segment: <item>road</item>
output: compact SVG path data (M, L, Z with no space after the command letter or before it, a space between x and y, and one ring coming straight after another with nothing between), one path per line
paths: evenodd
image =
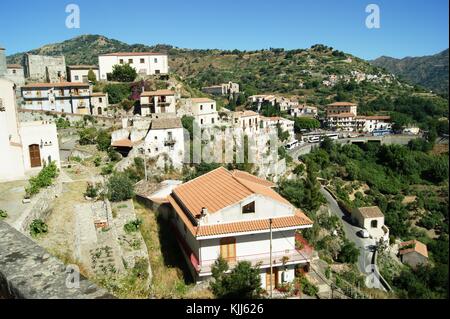
M378 271L376 267L371 267L374 253L366 247L376 244L375 240L370 238L362 238L357 235L357 232L363 228L355 226L348 222L343 211L341 209L336 201L328 191L321 187L320 191L324 196L328 204L331 213L337 216L342 220L343 228L345 236L348 240L352 242L360 249L360 253L357 264L358 268L363 275L367 277L371 274L372 268L375 272L378 279L379 277Z

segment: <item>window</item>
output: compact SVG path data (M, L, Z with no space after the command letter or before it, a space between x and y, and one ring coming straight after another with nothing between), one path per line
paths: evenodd
M145 63L145 59L143 58L141 58L140 61L141 64L144 64Z
M378 221L376 220L372 220L371 223L371 227L373 228L377 228L378 226Z
M101 97L99 99L99 103L102 103L103 101Z
M128 62L129 64L133 64L133 59L129 59Z
M202 120L201 118L200 123L203 124L203 119Z
M213 110L213 104L211 104L211 110Z
M243 214L254 213L255 213L255 203L254 201L250 203L244 206L243 205L242 212Z
M200 111L204 110L203 109L203 105L200 105Z
M157 58L154 58L154 63L158 63L158 62Z
M213 117L211 120L212 125L213 124L214 124L215 121Z
M160 150L157 148L155 148L155 152L158 152Z
M77 75L73 77L76 79L74 80L78 81L79 80L79 76Z
M13 74L16 74L16 70L14 68L12 71Z
M157 136L155 136L154 139L157 140Z
M124 62L123 58L122 60L121 58L119 61L120 64L123 64Z

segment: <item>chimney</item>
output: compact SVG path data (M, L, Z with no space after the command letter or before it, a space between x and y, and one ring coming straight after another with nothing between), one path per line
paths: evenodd
M201 218L206 217L208 213L208 209L205 207L203 207L201 211Z

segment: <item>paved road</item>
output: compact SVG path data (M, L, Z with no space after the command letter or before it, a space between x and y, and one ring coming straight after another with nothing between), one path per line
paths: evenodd
M357 235L357 233L361 228L353 225L348 222L344 217L345 215L334 198L331 196L332 195L321 186L321 192L324 196L328 204L330 210L333 214L337 216L342 220L344 232L347 239L354 243L360 250L360 254L357 265L360 272L367 277L371 274L366 271L372 269L372 267L368 267L372 264L373 252L366 248L369 246L376 244L374 239L366 238L362 238ZM379 271L375 269L377 276Z

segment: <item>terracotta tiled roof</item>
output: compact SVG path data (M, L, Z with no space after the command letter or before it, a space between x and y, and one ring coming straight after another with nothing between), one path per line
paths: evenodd
M235 233L258 231L268 230L270 226L268 219L237 222L212 225L197 225L192 219L188 217L173 196L169 196L168 199L177 214L194 237L200 237L220 235ZM297 210L294 215L285 217L273 218L272 229L277 229L295 227L308 226L312 225L312 221L301 211Z
M193 216L200 214L203 207L206 207L211 214L221 209L243 200L255 193L249 189L232 176L230 172L224 168L219 168L179 186L173 191L174 195L180 200L191 214Z
M175 92L171 90L158 90L156 91L146 91L141 94L141 96L145 96L143 97L150 96L170 96L175 95Z
M329 113L327 116L331 118L336 117L336 118L351 117L355 117L355 114L354 114L350 112L347 112L338 114Z
M7 67L9 69L22 69L23 67L19 64L8 64Z
M254 116L258 116L259 114L253 111L237 111L232 114L236 117L245 117Z
M215 101L209 98L191 98L191 101L195 103L210 103L215 102Z
M65 87L79 87L88 88L89 86L90 85L85 83L71 82L59 82L55 83L35 83L22 86L22 88L46 88Z
M421 242L416 240L413 240L401 243L400 244L399 250L400 249L399 253L402 255L412 252L416 252L428 258L428 253L427 246ZM402 247L407 247L409 246L413 246L410 248L402 249Z
M384 214L383 214L378 206L372 206L368 207L361 207L357 208L363 217L368 218L375 218L384 217Z
M391 120L391 117L389 116L383 116L379 115L381 116L360 116L356 117L359 118L369 120Z
M357 104L349 102L335 102L328 105L330 107L347 106L357 106Z
M119 52L115 53L102 54L99 56L141 56L162 55L168 55L164 53L150 52Z
M117 140L113 142L112 143L111 145L115 147L133 147L133 143L128 139L123 139L121 140Z
M152 119L151 126L151 130L169 129L174 128L182 128L181 118L175 117L173 118L166 118Z
M88 70L90 69L95 70L100 68L96 65L69 65L68 68L70 69L74 69L74 70L78 69L83 70L87 69Z
M273 182L260 178L249 173L244 171L236 170L231 171L231 173L235 178L247 180L251 182L258 183L264 186L269 187L274 187L275 185Z

